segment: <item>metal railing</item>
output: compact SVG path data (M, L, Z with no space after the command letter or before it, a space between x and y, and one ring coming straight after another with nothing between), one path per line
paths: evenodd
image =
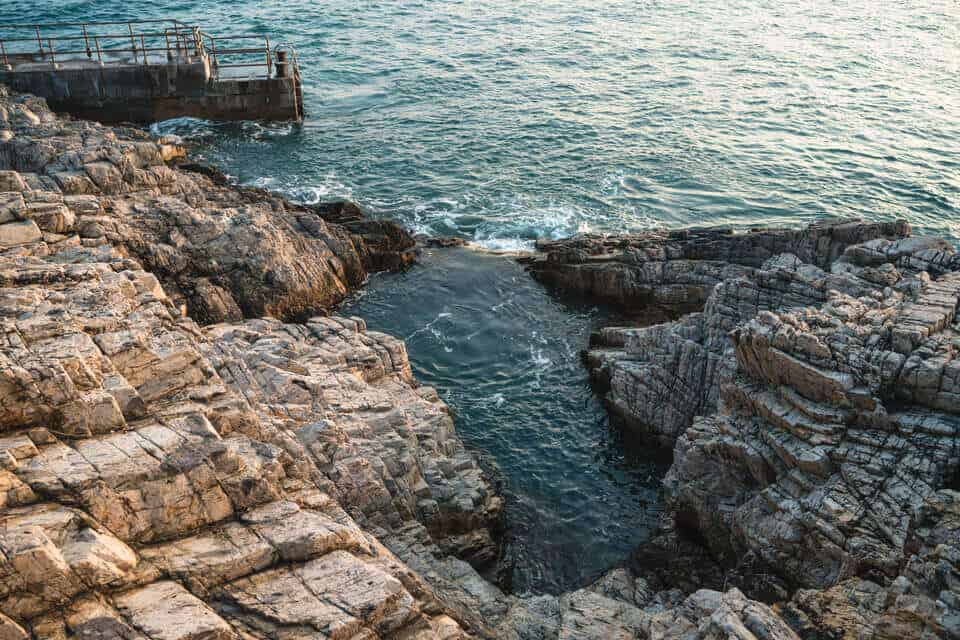
M271 50L269 35L239 35L215 36L175 19L151 20L32 24L0 24L0 64L8 71L25 64L33 65L47 63L55 67L64 63L127 64L159 64L205 58L209 60L212 72L218 76L221 70L248 69L250 77L272 77L274 68L288 72L285 47ZM7 33L13 33L15 37L5 37ZM295 54L292 61L296 73Z

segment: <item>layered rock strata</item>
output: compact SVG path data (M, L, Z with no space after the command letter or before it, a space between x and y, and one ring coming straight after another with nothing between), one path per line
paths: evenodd
M479 531L498 510L498 502L452 432L449 414L428 390L413 388L402 343L365 330L360 320L319 318L303 326L265 320L203 329L180 315L154 277L106 246L88 250L69 242L55 251L42 241L5 250L0 257L0 327L0 416L4 490L0 534L0 609L14 628L39 638L78 636L163 638L226 637L369 637L400 634L458 638L463 629L416 576L364 528L422 522L440 539L464 534L449 523ZM299 363L288 358L297 351L305 355ZM457 519L470 506L468 520Z
M607 402L618 413L662 443L674 445L674 462L666 479L671 511L678 527L696 530L723 566L734 567L754 585L761 582L780 598L783 615L796 629L816 637L957 637L960 632L960 562L956 504L960 494L960 398L954 361L957 339L956 311L960 296L960 258L950 244L938 239L910 237L905 223L871 224L850 222L817 224L804 230L742 234L703 232L606 239L580 238L543 246L549 254L533 263L533 272L552 284L586 292L594 288L606 299L642 295L644 301L681 305L677 291L686 291L703 310L652 327L604 329L588 354L588 364L608 387Z
M696 230L607 237L587 236L539 243L542 256L528 263L528 269L538 279L554 287L619 305L645 318L681 317L680 321L658 324L640 331L612 326L601 330L588 354L590 365L602 386L609 386L608 404L615 413L669 446L694 417L715 411L721 380L730 375L732 346L726 336L737 324L766 309L821 303L834 283L815 274L798 274L768 268L784 254L808 266L829 265L849 246L876 238L902 238L909 230L904 223L812 225L804 231L762 229L736 235L729 230Z
M449 412L433 390L414 382L403 342L366 329L362 318L309 317L298 323L284 322L337 299L372 266L400 266L409 259L408 239L389 224L363 221L345 206L301 208L265 192L230 188L209 171L167 165L181 151L132 131L58 119L41 100L0 91L0 637L11 640L83 638L141 640L524 638L677 638L693 636L794 637L772 611L737 592L652 593L641 580L617 571L587 589L563 596L511 597L484 580L473 567L493 560L501 501L456 435Z
M206 176L176 171L162 161L170 148L129 132L58 119L36 98L0 96L0 203L0 540L0 608L4 637L197 638L279 638L466 637L468 627L484 632L486 623L439 601L432 590L370 532L419 527L433 554L457 553L480 563L496 553L490 529L496 527L501 503L455 433L449 412L433 390L414 384L403 343L367 329L361 319L315 317L301 325L268 318L242 321L243 311L293 312L302 302L289 302L309 288L312 303L333 300L361 276L367 241L277 199L215 185ZM203 319L238 316L238 322L202 327L183 313L200 305L194 295L231 313L198 312ZM116 173L120 180L95 182L92 177ZM144 269L145 263L157 267L162 279ZM208 271L197 274L204 253Z
M171 299L203 324L266 315L297 321L337 302L366 278L368 269L405 266L413 257L414 239L391 222L365 221L359 211L348 224L328 223L323 217L338 207L301 207L263 190L232 187L209 171L178 171L168 163L183 158L184 151L173 138L156 143L138 129L110 129L91 122L62 119L51 113L42 99L17 95L4 98L3 119L6 140L0 140L0 166L18 172L18 178L5 177L0 189L27 195L11 195L0 206L0 222L20 221L6 228L0 246L45 236L52 243L77 234L85 244L108 243L141 262L145 268L159 278Z

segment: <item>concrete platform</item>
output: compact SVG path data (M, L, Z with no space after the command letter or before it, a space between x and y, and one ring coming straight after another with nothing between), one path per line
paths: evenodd
M303 117L298 98L298 79L294 77L245 79L241 78L214 78L207 59L194 59L160 64L127 64L120 62L101 65L91 61L71 61L57 64L43 63L20 64L12 71L0 71L0 82L16 90L44 97L55 111L68 113L77 117L110 123L123 122L150 122L185 116L219 120L299 120Z
M89 23L41 25L5 25L5 30L35 30L38 39L0 39L0 82L15 90L45 97L53 110L106 123L129 122L144 123L185 116L216 120L302 120L302 90L294 51L288 46L271 48L268 36L246 35L214 37L195 27L171 19L161 32L153 20L147 26L154 31L134 32L134 23ZM127 25L130 35L97 33L96 26L115 32L118 24Z

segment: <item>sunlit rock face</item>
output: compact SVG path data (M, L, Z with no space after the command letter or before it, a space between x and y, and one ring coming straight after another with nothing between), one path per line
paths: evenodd
M719 561L784 600L796 629L895 637L950 636L958 631L957 563L955 507L960 448L956 310L960 296L960 259L951 245L938 239L910 237L906 224L843 222L814 225L801 231L698 232L603 238L585 237L543 244L546 255L530 263L533 274L556 286L616 300L628 306L652 301L674 312L688 300L703 301L702 310L646 328L610 327L599 334L586 359L606 390L608 405L632 426L674 449L674 461L665 481L676 525L697 531Z
M364 273L359 247L372 251L364 239L271 196L214 185L206 176L179 172L162 162L170 148L133 132L57 118L36 98L1 94L4 132L0 235L0 608L4 637L202 638L375 637L457 638L487 627L469 610L451 607L373 535L395 530L419 530L425 559L455 554L480 564L497 553L491 532L499 517L500 501L454 432L451 415L433 391L414 382L402 341L367 330L362 319L315 317L300 325L274 319L242 320L242 313L297 313L305 286L312 305L333 300ZM203 320L236 320L202 327L183 313L203 303ZM297 218L310 219L311 229L297 227Z
M7 99L5 126L11 135L0 144L0 167L17 172L6 176L0 188L9 191L0 202L0 222L5 222L0 247L18 245L43 239L53 244L75 236L83 246L112 245L138 260L161 281L175 305L186 305L191 316L203 324L266 315L287 319L303 319L339 301L366 278L368 270L403 267L414 258L412 237L390 222L365 221L356 206L343 203L314 207L298 206L262 190L236 188L226 184L221 174L191 163L183 163L190 171L178 171L167 162L183 160L184 150L176 139L152 140L138 129L109 129L94 123L61 119L50 112L43 100L24 95ZM354 212L350 220L341 220L344 209ZM342 222L326 222L325 216Z

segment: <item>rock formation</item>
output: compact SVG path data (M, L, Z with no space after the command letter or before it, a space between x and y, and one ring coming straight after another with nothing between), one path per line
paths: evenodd
M494 560L501 501L456 435L449 411L433 390L415 383L402 341L366 328L362 319L315 315L364 278L366 268L403 266L411 257L409 237L391 224L364 220L348 206L301 207L262 191L230 187L207 169L167 164L183 153L168 140L154 141L139 132L58 118L39 99L0 90L0 638L136 640L550 638L795 637L769 607L749 601L739 592L653 593L644 582L620 570L573 594L519 598L504 594L474 570Z
M432 390L414 384L403 343L366 329L361 319L315 317L301 325L268 319L242 321L241 313L298 314L305 304L329 304L364 276L364 263L380 246L274 197L215 184L206 176L173 170L162 161L172 150L134 133L58 119L33 97L1 95L0 100L0 203L0 478L0 608L5 637L195 638L284 637L461 637L470 623L469 612L457 615L370 532L419 526L435 554L456 553L481 564L497 552L490 531L497 523L501 503L455 434L450 413ZM183 314L182 303L205 321L236 318L237 322L202 327Z
M960 495L960 390L954 357L957 341L956 311L960 296L960 257L946 241L911 237L906 223L822 223L797 231L764 230L745 234L716 231L648 234L614 238L582 237L540 245L544 254L529 264L532 273L552 285L632 306L654 303L684 315L675 321L641 328L609 327L596 336L586 361L606 388L609 407L658 442L674 446L674 461L665 481L675 527L696 531L720 563L745 579L746 586L781 600L779 610L795 629L812 637L958 637L960 633L960 545L956 505Z
M108 243L139 262L159 279L175 304L185 304L191 316L204 324L267 315L295 321L338 302L365 279L367 270L403 266L412 259L414 239L391 222L366 221L354 204L355 218L346 225L326 222L324 216L346 206L302 207L262 190L232 187L210 172L189 164L190 171L177 171L166 163L183 156L184 150L171 138L155 143L137 129L109 129L94 123L61 119L52 114L41 99L20 95L9 100L5 112L9 138L0 149L0 166L18 172L17 184L1 184L0 189L30 194L28 203L15 194L0 205L0 222L19 215L20 224L7 227L0 246L45 234L52 243L75 234L86 244Z

